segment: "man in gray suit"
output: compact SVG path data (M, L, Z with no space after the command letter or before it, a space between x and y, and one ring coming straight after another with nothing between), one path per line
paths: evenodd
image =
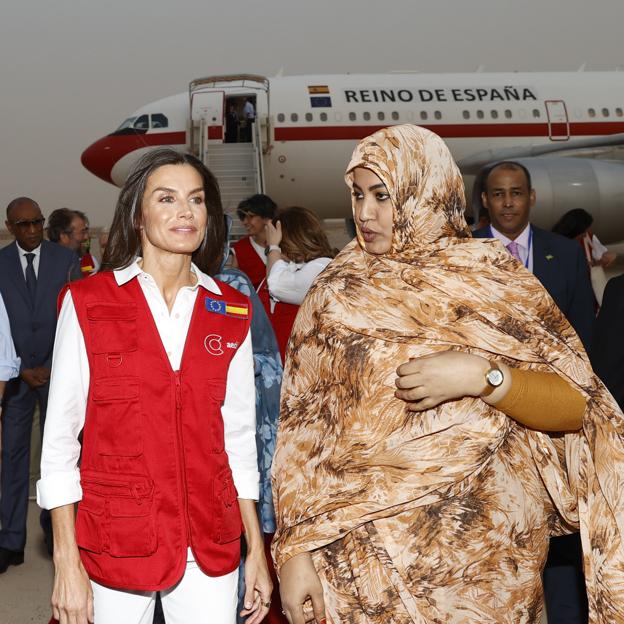
M57 314L56 303L59 292L65 283L80 274L77 256L73 252L58 245L43 240L43 226L45 220L37 203L30 198L21 197L11 201L7 208L6 227L15 238L14 242L0 250L0 291L6 307L17 353L21 360L20 376L7 384L3 406L1 483L0 494L0 573L5 572L10 565L18 565L23 562L26 537L26 520L28 504L30 441L33 415L37 402L39 406L42 432L45 420L51 364ZM52 536L49 514L42 514L41 521L48 549L52 551Z

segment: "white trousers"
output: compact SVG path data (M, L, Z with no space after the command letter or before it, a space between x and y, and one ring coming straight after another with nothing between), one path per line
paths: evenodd
M235 624L236 619L238 580L238 569L229 574L218 577L209 577L202 572L194 561L188 561L184 576L177 584L166 590L160 592L166 624ZM113 589L91 581L94 595L94 608L95 624L152 624L154 615L156 592L130 591Z

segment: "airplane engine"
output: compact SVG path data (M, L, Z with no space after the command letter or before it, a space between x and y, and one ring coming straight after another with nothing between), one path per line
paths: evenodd
M617 217L624 213L624 164L614 161L574 158L533 157L513 159L525 166L531 174L533 187L536 193L536 204L532 211L531 221L545 229L550 229L563 214L572 208L584 208L594 217L593 230L603 243L612 243L624 240L624 220ZM481 203L480 197L484 173L488 167L484 167L476 177L473 188L472 201L473 213L477 219Z

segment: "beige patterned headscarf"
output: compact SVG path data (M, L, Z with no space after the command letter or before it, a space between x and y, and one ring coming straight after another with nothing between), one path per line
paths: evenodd
M449 497L471 484L516 425L507 417L477 398L463 398L414 415L394 395L395 368L407 359L449 349L471 352L521 368L556 372L579 389L588 400L582 433L553 436L529 430L526 435L536 465L566 527L581 526L592 622L624 622L624 555L621 537L624 530L624 420L616 403L593 373L578 337L536 278L512 258L498 241L472 240L465 222L462 178L444 142L433 133L415 126L393 126L364 139L355 150L345 178L350 186L355 167L369 168L384 182L392 199L394 214L392 248L379 257L365 252L362 241L353 240L319 277L302 305L293 330L283 379L280 423L273 467L274 494L278 526L273 548L278 566L295 554L327 545L360 525Z

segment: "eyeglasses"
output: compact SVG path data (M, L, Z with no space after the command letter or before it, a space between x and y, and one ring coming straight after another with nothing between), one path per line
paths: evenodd
M30 220L20 220L12 223L13 226L26 230L32 227L38 229L42 228L45 222L45 218L41 217L41 218Z

